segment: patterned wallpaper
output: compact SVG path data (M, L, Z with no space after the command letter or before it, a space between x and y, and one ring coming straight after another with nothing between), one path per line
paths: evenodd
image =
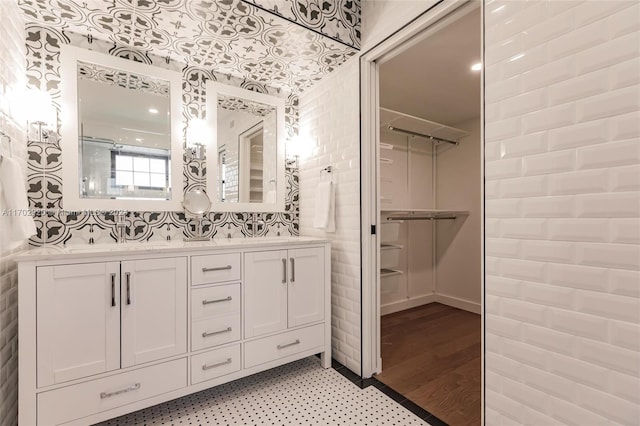
M361 0L244 0L296 23L355 48L360 49L361 7Z
M316 32L241 0L18 0L27 21L51 28L107 40L117 44L205 69L231 75L291 92L297 92L311 86L356 53L355 48ZM332 22L346 34L347 24L341 23L343 7L318 16L320 26L327 26L323 21ZM345 2L356 12L359 8L359 3ZM312 19L304 23L311 26L316 21ZM311 4L317 0L308 0Z
M27 74L29 86L49 91L56 103L60 98L60 50L62 45L69 44L156 66L181 71L183 78L183 125L192 117L205 118L205 83L208 79L286 98L286 130L289 137L297 132L298 110L298 93L309 87L354 55L359 44L359 2L321 3L311 0L306 3L307 17L301 8L276 8L277 4L260 3L260 7L242 0L18 0L26 20ZM58 142L46 144L31 142L28 147L28 191L31 207L48 211L37 218L38 235L32 238L31 245L96 242L114 242L115 220L113 213L65 212L62 197L62 165L60 143L64 143L64 134ZM174 239L193 234L192 225L181 212L128 212L127 217L127 238L140 241ZM296 170L287 169L286 211L282 213L261 213L265 225L256 230L258 235L298 235L298 175ZM211 212L205 220L205 234L215 238L252 235L249 213L229 213ZM206 170L202 162L184 160L183 183L184 190L205 186Z
M183 125L191 117L205 117L205 84L208 79L286 98L286 133L291 134L297 132L297 96L264 85L173 61L167 63L165 59L108 42L94 39L90 44L86 36L51 28L28 24L26 30L27 60L27 77L29 86L47 90L57 103L60 98L60 65L59 56L62 44L70 44L160 67L181 71L183 78ZM28 148L28 192L31 209L44 209L47 213L36 218L38 234L30 240L32 245L69 243L74 244L87 243L91 237L96 243L113 242L115 238L115 216L111 213L79 212L65 212L62 197L62 162L60 144L65 142L63 136L58 143L30 142ZM128 212L127 217L127 235L130 240L144 241L177 239L193 234L192 222L188 221L182 212ZM261 219L267 224L258 228L257 234L261 236L298 235L298 171L288 169L287 174L286 211L282 213L261 213ZM252 232L249 213L229 213L211 212L204 222L205 235L216 238L249 236ZM185 191L194 188L205 188L206 170L202 161L188 161L184 157L183 186Z

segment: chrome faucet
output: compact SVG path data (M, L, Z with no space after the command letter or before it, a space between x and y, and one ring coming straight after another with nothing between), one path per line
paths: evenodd
M116 214L116 232L115 232L118 243L126 243L127 240L126 235L126 214L122 213Z
M252 225L252 237L256 237L258 225L260 225L264 226L265 224L264 220L260 219L258 219L258 213L252 213L252 217L251 221Z

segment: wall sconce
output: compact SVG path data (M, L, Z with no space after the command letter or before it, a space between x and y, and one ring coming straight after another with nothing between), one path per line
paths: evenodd
M206 121L202 119L197 118L190 120L187 127L185 156L190 161L195 160L202 161L205 157L205 143L209 135L209 130Z
M311 155L313 148L312 138L309 136L303 136L299 134L289 139L286 146L286 167L298 169L299 167L300 159L306 159Z
M301 148L302 142L300 136L295 134L287 141L286 148L286 157L285 164L286 168L299 169L299 161L301 152Z
M27 136L28 142L57 142L57 137L55 130L57 119L56 110L53 105L51 95L47 92L35 89L30 89L25 92L24 107L28 122Z

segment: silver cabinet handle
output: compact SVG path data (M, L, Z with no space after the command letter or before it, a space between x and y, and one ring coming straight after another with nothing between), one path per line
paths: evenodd
M111 280L111 306L114 307L116 306L115 295L115 281L116 275L117 274L114 273L110 274Z
M140 389L141 385L140 383L135 383L135 384L124 389L118 390L119 391L107 392L101 392L100 394L100 398L103 399L114 396L133 391Z
M287 280L287 270L286 259L284 258L282 259L283 269L283 276L282 283L285 284L286 284Z
M227 327L226 329L218 331L210 332L204 332L202 333L202 337L204 338L215 335L231 332L232 330L232 328L231 327Z
M203 267L201 272L223 271L221 270L230 270L232 269L232 265L225 265L227 266L219 267L215 267L209 268Z
M290 258L291 268L291 281L292 283L295 282L295 260L294 258Z
M202 370L205 371L214 368L229 364L233 361L232 360L231 358L227 358L227 360L220 362L212 364L206 364L202 366Z
M130 272L126 272L125 274L126 278L126 303L127 305L131 305L131 294L130 290L131 278L131 274Z
M301 343L299 339L296 339L294 342L286 344L281 345L277 345L277 349L282 349L299 344Z
M228 296L228 297L222 299L208 300L202 300L202 304L205 305L223 302L232 300L232 296Z

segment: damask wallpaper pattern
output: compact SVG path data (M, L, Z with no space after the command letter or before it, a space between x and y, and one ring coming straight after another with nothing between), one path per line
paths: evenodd
M361 24L361 0L244 0L301 25L355 48L359 49L361 36L360 32Z
M303 90L343 63L356 52L355 48L303 27L304 23L298 24L241 0L18 0L27 21L47 27L110 41L119 45L199 67L292 92ZM334 17L332 22L340 18Z
M183 78L183 127L190 118L205 118L205 83L208 79L286 98L286 137L297 134L298 110L298 93L311 86L357 52L352 46L359 46L359 2L340 2L340 7L330 7L308 0L307 10L317 10L306 20L292 12L287 15L282 8L271 10L241 0L18 0L26 20L27 74L29 86L49 91L56 103L60 98L60 51L62 45L69 44L156 66L181 71ZM31 239L31 245L71 243L112 242L115 238L115 216L109 212L65 212L62 197L62 163L60 143L64 143L64 135L55 143L30 142L28 148L28 190L30 207L46 211L36 219L39 234ZM130 240L143 241L181 238L194 232L192 226L182 212L127 212L127 233ZM298 235L298 175L296 170L287 169L286 212L259 214L266 225L257 228L257 235ZM216 238L249 236L253 233L248 213L211 212L205 220L205 234ZM205 185L206 169L203 162L184 160L183 187L185 191Z

